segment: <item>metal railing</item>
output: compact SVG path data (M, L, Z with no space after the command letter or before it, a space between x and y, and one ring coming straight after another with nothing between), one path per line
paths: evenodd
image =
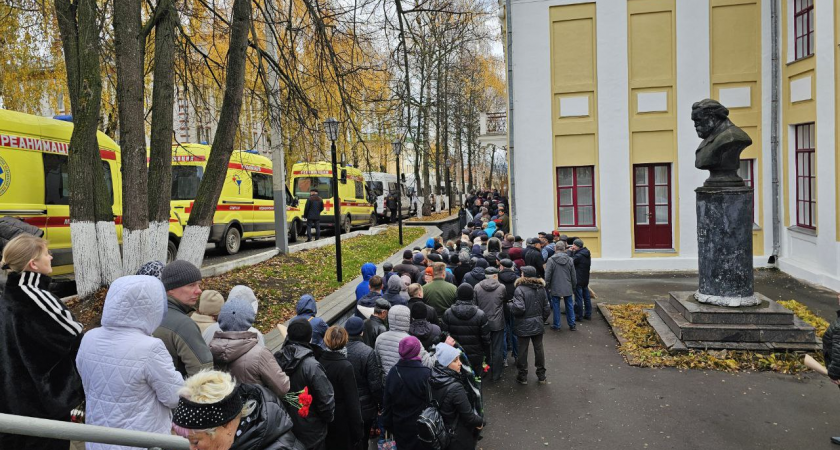
M57 421L16 415L0 414L0 433L14 434L46 438L107 444L154 449L181 450L189 450L189 442L185 439L177 436L83 424Z

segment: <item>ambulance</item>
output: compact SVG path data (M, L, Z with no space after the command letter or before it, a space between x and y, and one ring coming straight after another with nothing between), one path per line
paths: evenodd
M15 216L44 230L53 258L54 275L68 274L73 271L70 233L68 167L68 151L73 123L0 109L0 216ZM237 252L243 240L274 236L272 172L270 159L244 152L234 152L214 219L210 240L229 254ZM168 261L174 259L210 151L210 146L185 144L173 147L173 178L169 230ZM98 132L98 139L103 174L111 199L118 240L122 239L122 190L120 164L120 150L117 144L104 133ZM302 226L300 209L295 206L296 201L287 190L287 222L290 232L289 237L293 242Z
M228 165L228 170L214 217L209 239L219 249L228 254L238 253L242 240L275 237L274 217L273 172L271 160L263 156L243 151L234 151ZM210 154L211 146L198 144L182 144L173 147L171 206L174 214L170 221L170 249L178 244L185 228ZM292 242L296 241L298 230L302 230L301 208L297 206L297 201L286 188L288 239Z
M362 172L358 169L351 166L339 166L338 183L338 193L341 201L340 208L341 215L339 225L342 233L349 233L353 227L369 227L376 226L378 221ZM321 214L321 226L334 227L335 223L334 214L335 200L333 196L332 167L331 163L321 161L312 163L300 162L293 165L290 181L291 191L294 197L300 201L299 206L302 215L312 188L316 189L324 203L324 209ZM304 227L299 233L305 233ZM302 221L305 225L305 216Z

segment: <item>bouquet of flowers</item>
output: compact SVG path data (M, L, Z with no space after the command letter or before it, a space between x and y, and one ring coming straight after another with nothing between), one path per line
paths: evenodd
M283 401L296 408L299 416L304 418L308 416L313 397L308 393L308 387L304 387L304 389L300 391L287 393L282 399Z

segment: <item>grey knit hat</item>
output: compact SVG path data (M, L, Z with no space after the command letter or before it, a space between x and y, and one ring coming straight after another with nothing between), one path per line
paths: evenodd
M253 323L255 316L254 310L249 302L241 299L233 299L226 302L219 313L218 320L218 324L222 331L245 331L249 329Z
M199 281L201 281L202 277L199 269L191 263L183 260L175 260L164 267L161 273L161 280L164 286L167 291L174 289Z

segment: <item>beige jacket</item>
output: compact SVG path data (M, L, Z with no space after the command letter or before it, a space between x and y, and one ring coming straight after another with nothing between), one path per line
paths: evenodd
M235 332L224 332L218 331L210 344L210 350L217 368L231 373L238 382L249 384L259 384L265 386L281 398L289 391L290 385L289 378L283 371L270 351L263 346L257 346L257 334L249 331Z
M196 322L202 334L213 324L218 323L212 316L208 315L201 314L198 312L196 312L191 315L192 320Z

